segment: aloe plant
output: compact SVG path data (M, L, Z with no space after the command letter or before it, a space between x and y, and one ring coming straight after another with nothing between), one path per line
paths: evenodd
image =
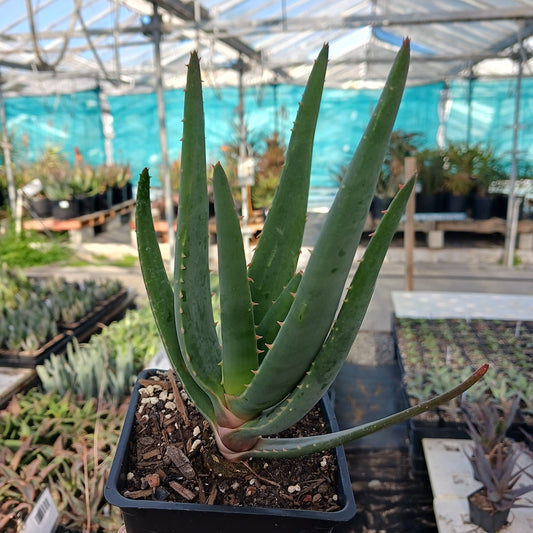
M488 370L486 364L461 384L446 393L407 410L361 426L331 434L294 439L268 438L301 419L328 389L343 364L365 314L380 267L414 185L412 179L398 193L371 240L345 295L346 283L363 228L406 81L409 61L409 41L405 41L395 60L379 102L349 166L304 273L295 273L305 224L314 134L326 72L328 45L323 47L312 69L293 128L280 183L251 263L247 268L239 221L225 173L220 163L214 166L213 179L218 247L221 322L219 339L212 309L208 254L208 200L205 155L204 120L199 60L195 52L191 55L186 83L177 234L174 281L168 281L151 218L148 169L144 169L139 179L136 218L139 255L145 284L162 341L186 392L212 427L220 451L227 459L235 461L254 456L298 456L330 448L400 422L464 392Z

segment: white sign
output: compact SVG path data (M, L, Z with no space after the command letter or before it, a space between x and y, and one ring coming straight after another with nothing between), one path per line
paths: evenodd
M255 162L254 158L239 158L237 172L239 185L244 186L248 185L253 186L255 181L254 179L255 173Z
M30 198L34 196L39 193L43 189L43 185L39 179L35 178L30 182L23 187L22 190L24 194L26 197Z
M25 522L24 528L21 533L51 533L55 530L56 522L58 518L58 511L50 493L48 488L46 488L39 498L35 506Z

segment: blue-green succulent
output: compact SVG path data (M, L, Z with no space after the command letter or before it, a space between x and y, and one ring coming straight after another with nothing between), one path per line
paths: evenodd
M368 245L352 279L348 280L404 89L409 65L409 41L405 41L398 53L378 103L344 177L304 272L297 271L307 212L313 143L328 59L328 45L324 46L315 62L295 119L278 188L250 265L246 261L240 223L225 172L220 164L214 165L212 182L216 217L220 293L220 328L214 322L210 284L208 187L200 64L196 52L190 55L185 95L179 200L173 280L168 280L151 218L148 169L142 171L138 187L136 222L139 253L142 271L155 319L168 355L187 394L212 427L221 453L231 461L256 456L297 456L322 450L353 440L423 412L464 392L486 372L486 365L450 391L407 410L361 426L331 434L292 439L268 438L295 424L317 403L333 382L349 352L365 314L382 262L414 186L414 179L400 189Z

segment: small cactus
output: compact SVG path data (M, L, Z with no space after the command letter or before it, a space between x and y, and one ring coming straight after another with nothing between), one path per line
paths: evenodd
M326 71L328 47L324 46L314 65L296 117L279 185L251 263L247 268L240 226L226 176L220 163L213 168L213 186L217 229L221 319L219 339L212 309L208 251L208 206L203 109L199 60L195 53L191 54L186 85L174 281L169 282L160 253L151 217L148 169L141 173L138 189L136 220L139 255L145 284L163 344L189 397L210 423L222 454L231 461L254 456L297 456L319 451L353 440L406 419L461 394L487 372L486 364L461 384L446 393L400 413L338 433L295 439L265 438L288 428L306 414L328 389L343 364L366 312L380 267L415 183L412 179L400 190L378 227L345 294L345 287L364 225L403 92L409 64L409 41L405 41L397 56L377 107L350 164L304 273L295 273L305 225L314 135Z

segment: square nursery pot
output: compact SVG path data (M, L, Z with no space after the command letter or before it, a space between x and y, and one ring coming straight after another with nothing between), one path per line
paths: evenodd
M470 521L474 524L480 527L485 531L489 533L495 533L501 529L506 523L510 510L492 512L491 510L481 508L473 502L473 498L484 489L479 489L468 496L469 509L470 513Z
M423 438L438 438L469 439L464 423L445 422L441 419L438 421L430 421L420 420L416 419L409 419L409 428L408 432L409 438L409 453L413 475L423 477L427 476L427 469L422 442Z
M80 216L79 203L78 199L73 198L53 202L52 210L52 215L55 219L62 220L66 220L74 218Z
M217 531L217 533L230 533L249 531L255 533L301 533L331 531L334 526L349 521L354 517L356 509L344 450L341 446L334 449L337 462L337 491L339 510L331 512L307 510L281 509L217 505L136 500L124 497L121 493L124 489L128 470L128 448L139 397L139 380L134 388L105 490L105 497L109 503L121 509L125 525L128 533L197 533L207 531ZM324 418L331 431L336 431L338 428L329 396L325 395L320 404ZM145 370L138 376L145 379L153 374L156 370Z

